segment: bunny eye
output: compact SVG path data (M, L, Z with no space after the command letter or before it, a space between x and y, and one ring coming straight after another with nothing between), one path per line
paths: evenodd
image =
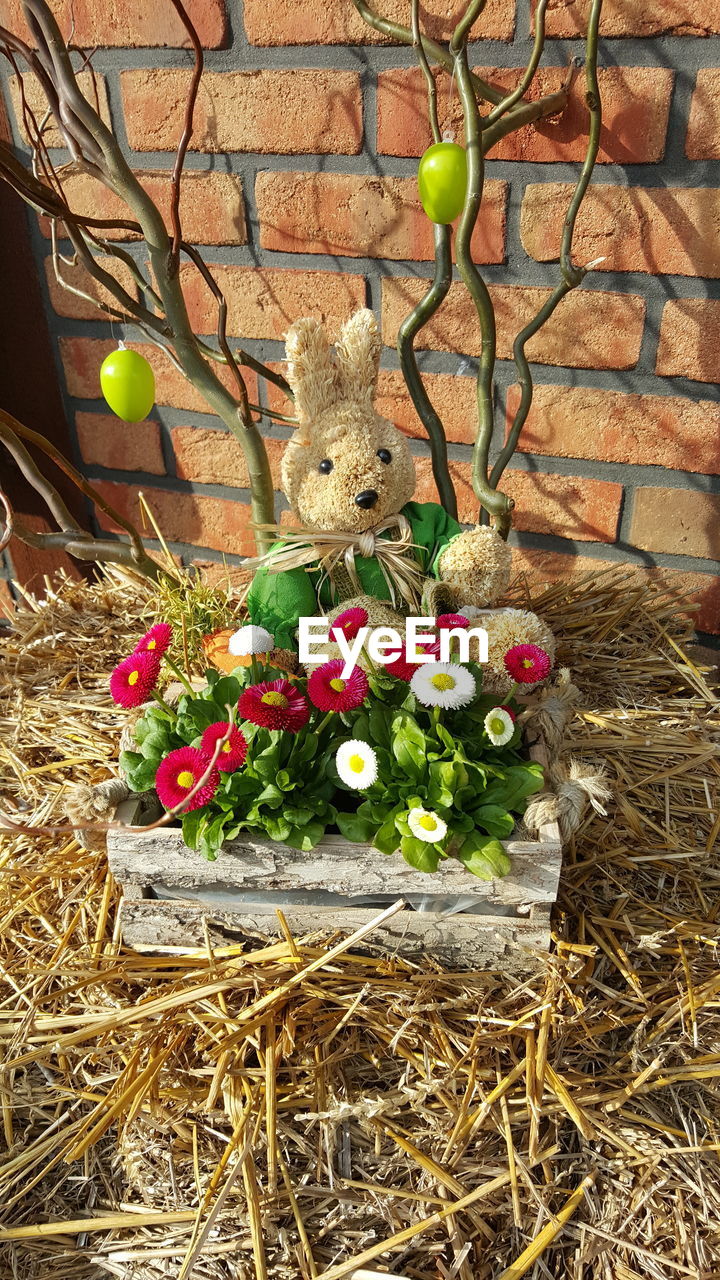
M382 448L377 451L377 456L381 462L387 465L391 462L392 458L391 452L386 449Z
M320 473L325 474L329 474L333 469L334 463L329 459L323 459L319 464L318 469Z

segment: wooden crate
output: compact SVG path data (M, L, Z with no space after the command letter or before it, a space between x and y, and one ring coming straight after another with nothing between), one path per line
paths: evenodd
M179 828L163 827L148 832L115 829L108 833L109 867L124 889L120 923L125 943L141 951L159 947L187 949L203 946L208 935L214 944L226 945L239 939L283 936L275 911L265 912L241 900L242 893L290 894L290 901L280 905L294 935L351 933L380 914L381 906L353 906L351 897L378 895L392 901L412 895L464 895L483 907L483 914L464 912L451 915L403 909L370 934L362 946L411 955L431 954L448 967L474 970L497 968L519 973L529 971L550 945L550 912L557 895L562 856L561 840L556 824L548 824L534 840L522 832L503 843L512 862L508 876L486 883L469 874L457 860L448 859L432 877L409 867L399 853L390 857L366 845L354 844L339 836L326 836L312 852L304 853L265 838L243 836L227 844L213 863L186 848ZM347 905L320 906L303 903L303 895L318 889L348 898ZM237 894L238 902L215 907L206 896L217 892ZM117 815L127 822L137 821L137 802L126 802Z

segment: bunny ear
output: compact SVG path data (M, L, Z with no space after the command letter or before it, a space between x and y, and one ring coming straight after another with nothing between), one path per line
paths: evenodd
M288 380L295 396L295 404L301 424L311 422L322 412L336 401L338 394L338 371L332 350L322 323L314 318L301 318L292 325L286 337L287 371Z
M368 309L361 309L354 314L343 327L336 349L341 381L341 390L346 399L372 402L375 392L382 343L373 312Z

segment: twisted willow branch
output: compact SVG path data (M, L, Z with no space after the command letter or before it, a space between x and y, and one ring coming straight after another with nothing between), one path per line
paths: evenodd
M561 244L560 265L562 279L533 318L518 334L514 342L513 353L521 389L521 398L505 443L494 465L490 478L491 485L496 486L517 447L522 429L527 419L533 399L533 380L525 349L528 342L551 316L562 299L583 280L589 268L574 266L572 256L572 242L578 213L591 179L599 147L602 122L602 106L597 75L598 31L603 0L593 0L587 31L585 72L586 84L585 100L590 114L590 125L585 159L569 205L564 224Z
M380 33L399 43L409 45L413 45L413 35L411 30L376 13L365 0L352 0L355 9L365 22ZM421 38L425 54L447 70L453 70L453 57L443 45L424 34ZM499 103L504 95L475 74L472 78L475 89L481 98L492 103Z
M42 498L59 527L56 533L38 533L29 529L15 517L13 523L15 535L30 546L41 548L60 547L77 558L98 562L111 561L131 566L148 578L155 580L163 573L160 567L147 553L137 529L108 503L103 497L47 439L20 423L10 414L0 408L0 440L14 458L23 475ZM53 460L56 464L91 501L128 534L130 542L96 538L82 528L67 507L54 485L43 475L25 446L23 439L38 447Z
M441 503L451 516L457 518L457 500L448 465L447 446L443 425L429 398L420 374L413 343L417 334L437 310L448 293L452 279L451 234L449 226L434 223L435 261L435 273L432 285L410 314L403 321L398 332L397 347L402 373L415 408L426 430L430 444L433 473Z
M70 57L55 20L45 0L24 0L24 8L38 47L40 60L47 64L60 101L60 110L79 122L81 129L92 136L94 146L99 152L103 181L123 200L139 223L148 249L153 274L172 335L174 352L186 376L235 435L242 446L249 474L253 519L256 524L271 521L274 511L274 491L267 454L260 434L247 407L246 396L238 403L216 375L203 356L190 323L184 297L174 265L172 246L161 214L130 168L114 135L78 89Z
M426 430L430 444L432 468L441 503L452 517L457 518L457 500L448 465L447 446L443 425L430 400L418 368L414 345L414 338L437 310L448 293L452 279L451 232L449 225L433 224L435 267L434 279L429 289L413 310L403 321L398 331L397 346L402 373L416 411ZM427 84L428 108L433 139L437 143L441 141L437 110L437 97L435 80L427 59L419 24L419 0L411 0L413 43Z
M486 285L472 258L471 241L482 199L484 180L484 161L482 152L479 111L470 76L466 43L454 50L457 83L463 109L468 171L468 183L465 201L456 237L456 260L461 277L471 297L479 319L482 341L476 388L478 420L478 431L473 453L472 483L474 491L483 509L500 522L507 520L514 504L511 499L491 486L488 477L489 452L494 428L493 381L496 358L496 326L494 308Z
M437 88L434 76L429 64L420 28L419 15L419 0L411 0L412 43L417 55L419 63L426 81L428 102L428 113L433 140L437 145L441 140L441 136L437 108Z

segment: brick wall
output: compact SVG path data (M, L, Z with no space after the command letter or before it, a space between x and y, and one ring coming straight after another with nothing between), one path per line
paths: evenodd
M720 403L720 69L720 9L715 0L606 0L600 61L605 117L596 181L577 221L577 259L607 258L529 345L537 384L535 404L505 486L518 502L514 544L518 565L546 578L580 567L626 562L698 593L701 630L720 634ZM419 207L415 187L416 158L428 143L423 91L411 50L384 42L361 23L347 0L238 0L196 0L189 6L208 51L184 196L185 233L204 247L229 298L229 332L266 360L282 359L282 335L296 315L320 313L333 329L357 305L368 302L382 319L385 346L379 406L413 437L420 497L434 495L426 448L399 376L394 344L398 323L431 274L431 229ZM247 475L237 446L160 354L144 346L157 371L158 404L147 424L125 428L109 415L99 394L98 366L114 343L107 325L87 303L57 288L48 271L46 227L33 233L79 458L122 509L135 510L143 489L175 551L205 563L249 550ZM518 400L511 339L558 278L555 260L567 196L584 148L582 79L566 115L505 139L495 148L475 249L497 306L499 327L498 406L511 410ZM149 188L164 203L191 64L170 5L137 6L125 0L56 0L66 28L74 11L77 42L96 45L101 101ZM472 521L477 510L468 479L478 330L466 293L455 283L442 312L424 331L422 365L446 424L462 517ZM530 52L530 0L491 0L477 27L472 63L499 86L512 87ZM574 52L588 0L550 0L549 37L537 91L554 89ZM207 290L188 268L188 297L198 331L214 331L214 306ZM109 213L113 201L82 178L74 178L77 202ZM431 0L431 33L447 35L453 4ZM265 430L275 471L287 431L277 423ZM410 4L384 0L383 13L405 22ZM444 120L458 117L457 99L448 105L446 76L439 96ZM282 397L251 382L251 391L282 411Z

